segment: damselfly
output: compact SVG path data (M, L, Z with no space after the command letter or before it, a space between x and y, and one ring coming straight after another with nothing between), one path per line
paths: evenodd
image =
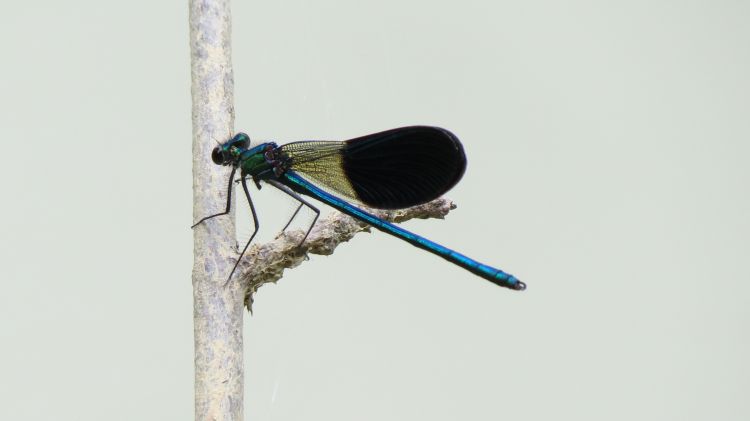
M302 240L303 244L321 212L299 194L309 196L378 229L443 258L497 285L516 290L525 290L525 284L506 272L486 265L388 222L340 198L345 197L373 208L384 209L399 209L426 203L441 196L459 181L466 169L466 160L462 145L454 134L445 129L427 126L409 126L385 131L344 141L300 141L279 146L271 141L251 147L249 135L239 133L213 149L212 159L215 164L232 167L229 178L226 209L222 212L202 218L194 227L211 218L228 214L230 210L233 180L236 170L240 170L240 180L253 217L255 229L242 251L229 276L228 282L259 228L258 220L246 181L250 177L260 190L261 181L272 185L300 202L292 220L304 205L317 214Z

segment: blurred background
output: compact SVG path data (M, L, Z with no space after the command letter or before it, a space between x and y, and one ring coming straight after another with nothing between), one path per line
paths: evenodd
M470 163L463 179L448 195L459 205L446 219L405 222L407 228L517 276L530 286L523 294L501 289L435 257L381 233L361 234L328 257L317 256L257 293L253 316L246 317L246 420L499 420L573 419L578 420L750 420L750 364L744 356L750 354L750 168L750 54L749 3L731 1L464 1L460 2L323 0L274 2L237 1L232 4L236 126L256 140L343 139L403 125L428 124L446 127L461 137ZM191 133L190 67L186 2L41 1L7 3L0 18L0 128L2 135L0 254L0 418L19 420L164 420L193 418ZM295 209L294 201L268 188L255 194L265 239L272 238Z

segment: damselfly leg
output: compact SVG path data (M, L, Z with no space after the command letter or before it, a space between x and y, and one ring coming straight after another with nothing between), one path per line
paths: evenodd
M303 205L304 205L311 209L316 214L305 235L299 245L301 246L309 235L320 215L320 210L311 204L287 186L272 179L266 181L273 186L300 202L300 204L288 222L282 230L282 232L288 227L296 216Z
M298 213L301 209L303 205L301 202L287 223L282 229L281 231L283 232L287 229Z
M191 229L194 228L205 221L212 218L228 214L230 212L231 204L232 187L233 177L236 171L236 167L233 167L230 174L228 186L227 191L227 201L225 211L215 214L207 216L201 219L196 223L191 226Z
M224 285L225 287L231 279L238 265L259 229L259 224L255 208L251 199L250 195L249 190L246 183L246 178L243 177L241 181L242 186L252 214L254 225L254 230L236 261L234 266L227 279ZM230 177L230 187L232 181Z

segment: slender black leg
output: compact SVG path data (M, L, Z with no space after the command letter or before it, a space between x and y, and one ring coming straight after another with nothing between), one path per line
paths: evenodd
M300 203L299 205L287 223L281 230L282 232L286 230L298 213L303 205L303 203Z
M238 265L259 229L259 224L256 212L252 201L249 192L246 182L246 180L244 177L241 182L244 191L251 211L254 223L255 229L253 233L240 254L237 260L224 285L226 286L233 275ZM230 179L230 186L231 184L231 177Z
M228 214L230 210L231 206L231 201L232 187L233 177L236 171L236 167L233 167L229 177L229 180L227 192L227 199L226 208L224 212L219 213L204 217L198 221L198 222L191 226L191 229L196 227L196 226L209 219L219 216Z
M317 214L316 215L312 223L309 227L305 235L299 245L300 246L302 245L310 233L316 222L319 217L320 213L319 209L314 206L304 199L298 194L286 186L273 179L266 180L268 183L289 195L301 203L289 221L283 229L286 229L298 213L303 203Z

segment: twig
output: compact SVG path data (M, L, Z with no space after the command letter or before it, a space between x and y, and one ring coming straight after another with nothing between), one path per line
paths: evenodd
M284 232L271 242L252 246L240 265L242 283L245 287L245 306L251 312L254 296L260 286L269 282L274 283L281 278L285 269L296 267L307 259L307 254L331 255L339 244L348 241L360 232L370 230L369 225L338 212L334 212L326 218L318 222L305 242L300 248L299 243L305 233L301 230ZM444 218L450 210L455 209L455 205L448 199L440 198L425 204L405 209L390 211L371 211L381 218L394 222L400 222L410 219Z
M234 285L223 289L224 278L234 261L234 218L232 213L229 217L215 218L194 230L194 264L193 268L195 375L195 420L243 420L244 377L243 346L243 306L241 285ZM231 20L229 0L190 0L190 29L192 92L194 220L215 212L217 203L221 203L221 196L226 187L227 170L214 165L209 158L215 138L222 138L231 132L234 117L233 104L233 78L231 62Z

